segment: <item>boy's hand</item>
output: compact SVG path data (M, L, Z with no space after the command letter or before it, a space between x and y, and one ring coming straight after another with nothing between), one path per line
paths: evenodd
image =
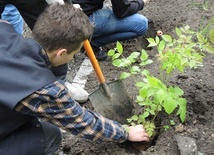
M82 10L81 6L78 4L73 4L74 7L78 9L81 9Z
M130 126L129 129L129 135L128 140L131 141L139 142L140 141L149 141L149 139L148 135L143 127L143 125L137 125L135 126Z
M150 0L143 0L145 5L148 4Z

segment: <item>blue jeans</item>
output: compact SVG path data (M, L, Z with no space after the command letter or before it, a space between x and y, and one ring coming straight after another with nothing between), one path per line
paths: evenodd
M89 16L90 21L95 24L94 31L91 41L92 46L103 46L109 43L112 43L118 41L123 41L135 38L141 36L145 34L148 28L148 20L145 16L138 14L134 14L130 16L123 18L118 18L114 15L112 10L110 9L101 9L94 12L94 13Z
M23 19L19 12L15 6L11 4L7 4L4 9L3 13L1 14L1 18L7 21L14 27L15 31L19 33L20 34L24 33L23 32L23 29L24 23Z

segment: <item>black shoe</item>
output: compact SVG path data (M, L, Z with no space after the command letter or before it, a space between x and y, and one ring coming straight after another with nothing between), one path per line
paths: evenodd
M95 56L98 61L102 61L106 60L107 56L106 52L100 47L97 47L91 46ZM83 53L85 52L84 46L83 48L81 48L80 52ZM86 55L87 57L87 52L85 53Z
M99 61L103 61L106 60L107 56L106 52L100 47L92 47L92 48L97 60Z

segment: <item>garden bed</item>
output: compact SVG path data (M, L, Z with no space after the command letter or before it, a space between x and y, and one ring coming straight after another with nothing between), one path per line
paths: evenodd
M185 93L184 97L187 99L187 117L185 123L180 124L179 118L175 115L165 116L164 114L162 117L161 125L169 124L170 119L175 121L175 125L170 127L167 131L161 129L157 140L156 140L154 145L145 151L139 151L133 148L129 142L122 144L107 142L94 142L70 135L69 133L63 132L64 139L59 154L74 155L175 155L179 154L177 142L175 139L175 135L187 136L196 140L197 150L204 155L210 155L214 154L214 94L214 54L207 54L203 63L203 67L192 70L187 70L183 73L178 73L174 74L170 83L183 89ZM162 30L164 34L169 34L175 37L175 27L180 27L188 25L195 31L200 31L202 27L206 25L214 16L214 0L152 0L141 13L148 17L149 21L149 29L146 36L131 40L122 43L127 54L136 51L141 51L142 48L146 48L147 43L145 38L155 36L157 30ZM110 59L103 62L99 62L102 70L106 78L107 82L113 81L117 79L122 71L122 70L114 68ZM149 55L149 58L154 61L148 68L154 76L158 76L159 71L157 57L156 58L157 51L154 49L146 49ZM86 86L86 90L90 93L98 88L99 82L94 72L89 77ZM130 96L134 99L137 93L133 80L125 80L125 84ZM71 62L70 66L74 66L78 68L78 65L83 61L83 56L81 55ZM75 72L72 67L68 75L70 78L74 76ZM110 44L103 48L107 50L115 47L115 44ZM89 101L84 105L88 108L93 108Z

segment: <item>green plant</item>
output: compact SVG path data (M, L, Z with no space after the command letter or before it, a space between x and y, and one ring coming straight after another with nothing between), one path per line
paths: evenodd
M209 3L210 0L203 0L203 2L194 2L193 5L197 6L199 8L203 9L205 11L209 11L209 5L210 1Z
M199 31L199 32L204 36L208 34L209 32L209 30L211 34L213 32L210 31L211 27L212 25L213 27L214 22L214 18L212 18L206 25L204 29L203 26L199 26L203 28ZM202 23L202 25L203 25L203 24Z
M170 86L168 83L172 75L173 71L179 70L177 71L183 72L186 67L193 68L197 67L202 66L202 62L204 55L203 51L214 52L212 45L214 37L214 30L211 30L209 39L201 34L200 32L194 32L189 29L189 25L183 28L176 28L175 31L177 35L177 39L173 39L171 35L162 35L160 39L157 35L155 38L148 38L149 47L157 47L158 54L157 55L158 59L160 62L160 79L153 76L150 73L145 67L153 62L149 57L147 53L144 49L140 52L132 52L129 56L125 57L123 54L124 51L121 43L117 41L116 48L109 50L108 55L112 57L112 64L117 67L127 69L120 76L121 80L132 76L135 81L135 84L138 89L138 95L136 95L136 103L143 108L141 114L135 114L130 118L127 119L131 125L139 124L143 124L147 132L150 137L155 134L155 120L158 114L162 111L166 112L167 114L171 114L176 111L176 113L179 117L182 123L184 122L186 117L186 106L187 102L185 98L183 98L184 91L180 88L176 86ZM136 75L140 75L143 77L137 80ZM165 125L165 129L169 128Z
M165 80L166 84L169 81L167 80L171 78L171 73L176 70L183 72L186 67L195 68L196 68L202 65L202 63L204 55L204 51L210 52L214 52L214 49L209 41L212 37L211 36L209 40L202 34L204 31L199 32L195 32L190 30L189 26L185 26L184 28L175 28L175 31L178 37L177 39L173 39L170 35L162 35L162 40L160 40L159 37L154 38L156 39L150 38L148 39L149 43L149 47L152 47L157 46L158 54L159 61L161 62L160 68L161 72L160 72L162 77L160 79ZM212 30L209 34L213 34Z

